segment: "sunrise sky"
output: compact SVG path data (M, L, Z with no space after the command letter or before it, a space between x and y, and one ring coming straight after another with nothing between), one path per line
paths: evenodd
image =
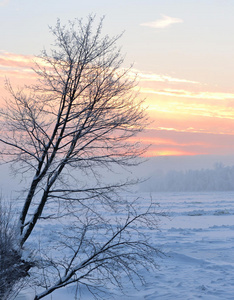
M90 13L96 14L97 18L106 15L103 32L113 35L126 31L118 44L122 47L122 53L126 55L124 67L134 64L132 72L138 74L141 98L146 98L149 115L152 121L141 138L144 143L152 145L147 155L152 156L163 155L234 154L234 0L120 0L116 1L104 0L49 0L45 1L33 0L0 0L0 88L1 94L6 95L3 89L5 77L9 78L15 86L30 82L34 76L31 70L32 60L44 48L49 48L53 41L48 26L54 26L58 17L63 23L70 19L86 17Z

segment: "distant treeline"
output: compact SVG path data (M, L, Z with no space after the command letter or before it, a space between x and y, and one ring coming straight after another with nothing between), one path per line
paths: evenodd
M234 191L234 166L224 166L221 164L216 164L213 169L190 170L184 171L170 171L166 173L159 170L154 173L149 180L148 180L141 185L141 190L146 191L155 191L159 192L174 191L180 191L184 192L189 191L195 192L196 191Z

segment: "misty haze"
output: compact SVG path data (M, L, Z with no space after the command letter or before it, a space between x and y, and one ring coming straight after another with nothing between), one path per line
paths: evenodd
M202 1L168 0L141 0L29 1L0 0L0 300L197 300L234 300L234 54L234 1L206 0Z

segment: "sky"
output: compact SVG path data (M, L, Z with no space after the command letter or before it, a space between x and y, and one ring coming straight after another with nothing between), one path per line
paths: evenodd
M49 49L53 41L48 26L54 26L58 17L64 23L75 18L85 18L90 14L95 14L97 18L105 16L103 33L111 36L124 32L119 44L125 57L124 67L128 67L133 64L132 72L138 74L140 96L146 99L146 104L151 123L140 137L144 144L152 144L146 156L179 155L227 155L234 154L234 0L120 0L116 1L104 0L63 0L0 0L0 94L5 97L4 82L6 77L16 86L28 83L34 78L31 68L33 56L40 54L41 49Z

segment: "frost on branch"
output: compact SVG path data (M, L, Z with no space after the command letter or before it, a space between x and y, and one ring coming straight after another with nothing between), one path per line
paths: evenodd
M53 48L50 52L43 51L35 70L38 78L38 84L15 91L8 81L6 85L11 97L6 100L5 109L0 110L0 154L3 159L13 164L17 173L28 179L19 202L17 248L12 248L6 268L10 270L16 266L19 278L24 278L29 273L35 293L35 300L41 299L58 289L75 284L78 290L83 285L92 290L107 284L114 285L121 289L123 278L127 278L134 284L135 276L143 281L140 270L144 268L148 270L156 267L155 256L158 252L142 228L156 230L158 218L156 207L152 203L144 206L144 200L137 202L120 194L138 180L121 178L118 182L111 180L116 167L121 170L138 165L145 150L137 141L135 136L142 131L148 122L143 102L135 93L135 82L129 74L127 69L122 67L123 59L116 45L119 37L102 36L102 20L94 30L95 19L90 16L86 23L81 20L76 20L63 27L58 20L56 27L51 29L56 41ZM37 256L37 264L32 266L22 259L21 252L25 247L30 248ZM110 172L109 180L105 180L104 172ZM2 255L7 259L7 255L5 251ZM17 262L12 262L12 254Z
M29 275L28 272L33 264L30 262L28 262L22 258L22 250L17 243L17 233L16 226L14 222L14 215L12 209L10 205L6 203L2 204L1 198L0 201L0 300L8 300L15 297L23 285L24 279Z

